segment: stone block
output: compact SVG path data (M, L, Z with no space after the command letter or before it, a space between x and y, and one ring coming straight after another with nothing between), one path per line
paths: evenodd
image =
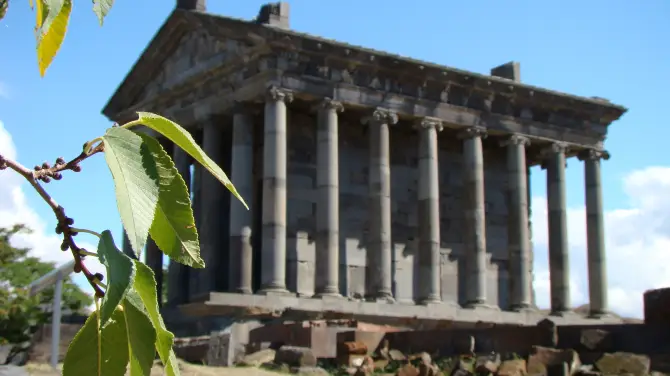
M644 320L646 324L670 324L670 287L651 290L646 291L643 296L644 306Z
M649 357L646 355L635 354L623 352L618 352L614 353L606 353L596 363L596 367L601 373L606 375L623 374L628 374L636 376L641 376L649 374L651 362Z
M279 364L285 364L291 367L315 367L317 364L317 359L310 348L293 346L282 346L275 354L274 363Z

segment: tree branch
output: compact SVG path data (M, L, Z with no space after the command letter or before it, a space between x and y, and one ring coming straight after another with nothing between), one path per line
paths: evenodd
M57 163L55 167L37 168L33 172L21 164L0 154L0 170L11 169L15 171L25 178L51 208L57 219L56 233L63 235L63 242L60 248L64 251L70 249L75 260L74 273L82 272L85 276L95 291L96 295L102 297L104 293L95 281L96 276L89 271L83 263L84 256L82 251L86 251L77 246L73 238L78 233L71 227L74 223L74 220L66 216L65 209L54 200L46 191L39 182L38 179L48 182L49 177L54 177L62 171L68 169L75 170L79 163L90 156L102 150L100 144L88 154L83 153L68 163Z

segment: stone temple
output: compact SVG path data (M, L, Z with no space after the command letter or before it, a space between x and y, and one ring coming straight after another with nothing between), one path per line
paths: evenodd
M193 205L206 269L194 269L171 263L168 274L168 301L162 310L198 321L237 314L256 315L289 312L306 317L364 317L381 321L408 320L534 324L550 313L560 322L608 320L607 287L600 164L609 156L603 145L609 125L628 110L599 97L579 97L521 83L519 63L512 62L493 68L487 76L291 31L288 3L263 4L256 19L247 21L207 13L204 0L178 0L174 9L102 111L112 121L131 120L139 110L155 112L176 121L190 131L203 148L226 172L250 206L248 212L218 181L180 149L163 142L192 191ZM571 158L584 167L587 216L589 304L588 318L571 313L566 206L566 161ZM547 169L551 312L539 312L534 304L529 179L531 165ZM162 254L151 241L145 253L147 263L157 272L159 289L162 284Z

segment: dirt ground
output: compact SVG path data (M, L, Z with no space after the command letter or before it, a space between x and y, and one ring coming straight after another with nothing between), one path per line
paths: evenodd
M229 368L200 366L186 363L180 363L181 376L217 376L221 375L232 376L280 376L280 373L257 368L245 367L231 367ZM31 376L56 376L61 374L62 364L59 365L59 371L54 371L47 363L28 363L25 368ZM152 369L151 376L163 376L163 368L159 365L155 365Z

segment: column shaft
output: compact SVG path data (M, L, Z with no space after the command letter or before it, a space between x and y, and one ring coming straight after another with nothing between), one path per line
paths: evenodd
M366 295L368 299L384 300L389 302L393 301L392 288L392 263L391 220L389 131L389 125L396 124L398 119L396 114L384 109L376 109L370 117L363 119L365 123L369 124L369 230L366 254Z
M608 313L607 282L604 227L602 197L601 176L600 168L602 159L609 160L609 153L603 150L588 150L581 153L579 157L585 162L585 177L587 225L587 246L590 311L590 315L597 317Z
M265 103L264 120L263 189L262 238L262 270L261 293L286 293L286 235L287 167L287 112L286 103L292 101L292 93L273 86L268 89Z
M339 176L338 113L344 109L339 102L327 99L320 104L318 112L317 137L317 189L318 199L316 207L316 227L317 233L315 246L316 250L316 295L324 295L339 296Z
M192 203L195 222L199 236L201 251L201 256L204 260L204 246L202 229L203 231L203 211L202 178L204 173L210 173L198 163L194 163L193 166L192 176L193 184ZM206 268L208 268L208 264L202 269L188 267L188 276L189 302L194 301L195 297L206 291L202 284L202 277Z
M567 220L565 182L565 171L566 161L565 154L566 148L563 144L555 143L545 151L546 155L545 164L547 172L548 218L549 255L550 273L551 309L554 314L560 314L570 310L569 264L567 230Z
M153 271L156 283L157 295L158 306L162 308L163 275L163 254L159 248L153 240L149 237L146 244L145 259L145 264Z
M201 179L202 185L201 192L200 213L202 220L200 233L202 257L207 265L201 274L200 293L215 291L221 287L217 281L221 279L220 275L221 255L223 251L223 243L222 230L225 222L223 212L224 202L227 191L224 185L209 172L203 169ZM219 167L223 164L224 154L223 129L222 125L210 120L203 126L203 150Z
M514 135L502 142L507 149L508 188L507 195L508 219L508 247L510 271L510 309L515 310L529 309L532 305L532 286L530 265L531 252L528 219L528 189L526 155L525 148L530 143L528 138L518 135Z
M466 306L471 307L486 305L486 270L487 266L486 257L485 208L484 175L484 167L482 143L482 138L487 137L484 129L472 127L462 132L460 136L464 140L463 149L464 167L463 165L465 226L465 250L468 258L467 263L469 271L468 282L466 293L467 297Z
M230 267L229 274L231 278L230 282L231 290L238 293L247 294L252 294L252 255L253 251L251 241L253 198L253 124L252 117L247 108L240 104L236 110L233 119L232 164L231 179L240 194L250 206L248 211L239 200L233 199L230 206Z
M168 269L168 305L174 305L181 304L187 302L189 293L188 267L171 260ZM176 168L183 179L190 192L191 190L191 174L190 170L192 159L183 149L175 145L173 149L173 158Z
M443 126L439 119L425 118L415 124L420 133L420 139L418 147L419 178L418 187L419 264L419 302L423 304L437 303L441 301L440 276L440 228L439 195L438 150L437 132L442 130Z

